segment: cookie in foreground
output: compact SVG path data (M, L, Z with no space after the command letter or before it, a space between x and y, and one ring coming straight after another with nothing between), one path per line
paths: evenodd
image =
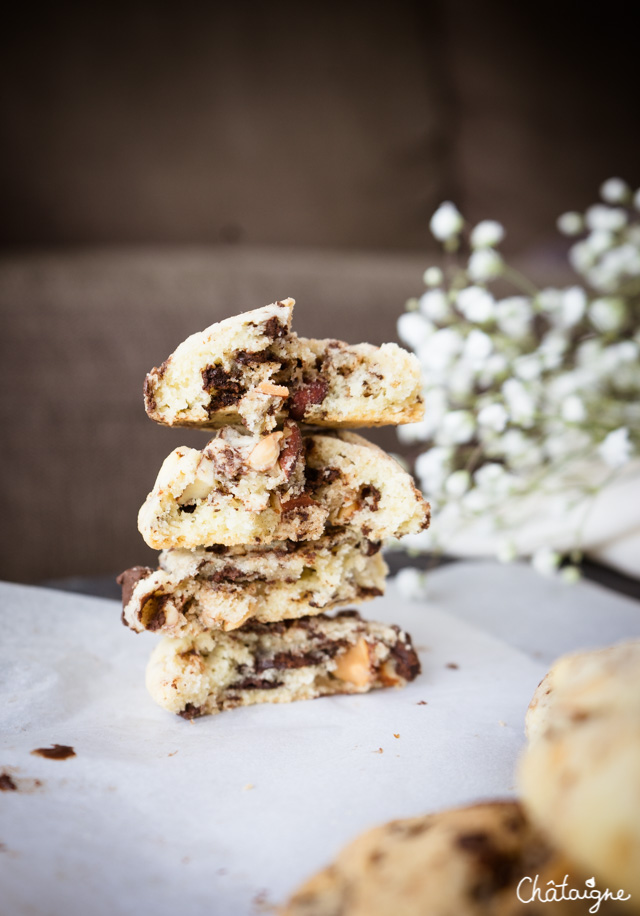
M391 342L378 347L367 344L350 345L338 340L319 340L300 338L290 330L294 299L285 300L223 320L187 338L161 366L150 371L145 380L145 408L151 419L168 426L215 427L242 423L253 432L269 432L287 417L313 425L344 427L395 425L421 420L424 411L418 358Z
M558 660L536 690L527 715L528 745L520 765L520 784L523 800L531 816L549 836L585 869L600 872L608 883L623 888L640 905L640 639L597 650L569 655Z
M123 573L118 580L123 590L123 622L137 632L148 630L175 637L197 634L209 629L235 629L251 618L263 623L317 614L329 609L367 600L383 594L387 569L378 543L336 531L312 542L276 542L266 547L211 547L192 550L172 549L160 553L158 569L135 567Z
M282 703L340 694L364 693L381 687L404 686L420 674L420 663L409 636L397 627L362 619L357 611L342 611L331 617L321 615L267 624L251 622L233 631L210 631L194 638L164 639L157 645L148 664L146 682L150 694L159 705L172 712L190 718L259 703Z
M225 428L201 451L184 447L176 449L164 462L154 486L138 515L138 528L147 544L154 549L181 547L189 549L220 544L227 546L264 544L284 540L316 540L330 527L341 527L373 541L419 532L429 525L430 509L410 476L394 459L356 433L323 431L302 437L296 424L288 423L284 430L260 438Z
M516 916L542 916L546 913L584 916L593 900L568 900L542 904L535 900L533 882L545 893L549 888L548 881L558 885L569 875L568 886L590 892L583 875L561 854L553 850L539 830L531 824L519 804L513 801L497 801L391 822L364 833L341 851L332 865L317 874L299 888L280 912L282 916ZM624 913L619 902L608 901L598 909L601 916Z

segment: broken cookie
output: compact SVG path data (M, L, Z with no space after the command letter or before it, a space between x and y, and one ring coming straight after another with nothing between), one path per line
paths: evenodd
M290 330L294 300L289 299L221 321L186 339L160 367L152 369L144 381L145 406L148 416L164 425L212 428L241 423L254 433L271 432L287 418L310 424L331 427L353 427L395 425L419 421L424 411L418 358L391 342L378 347L367 344L350 345L334 339L319 340L302 338Z
M147 688L156 702L167 710L189 718L220 712L227 709L261 703L282 703L337 694L364 693L376 688L405 685L420 673L420 663L409 636L397 627L362 619L356 611L341 611L334 617L321 615L267 624L251 621L236 630L206 632L194 638L163 639L154 650L147 669Z
M184 447L178 448L165 460L154 487L140 510L137 527L148 545L155 549L268 544L276 540L318 540L329 526L347 528L365 538L377 541L420 531L429 525L429 507L407 472L390 456L358 435L345 432L314 433L302 438L296 424L288 422L285 429L260 438L231 429L225 429L201 451Z
M383 594L387 568L380 552L380 543L334 531L313 542L276 542L266 547L228 547L218 546L193 550L173 549L161 552L159 569L135 567L123 573L118 580L123 589L123 622L137 632L148 630L175 637L198 634L210 629L235 629L251 618L264 623L316 614L328 609L366 600Z

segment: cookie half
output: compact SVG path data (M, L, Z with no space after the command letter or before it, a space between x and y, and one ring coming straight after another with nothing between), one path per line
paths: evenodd
M342 611L331 617L321 615L267 624L252 621L235 630L204 633L194 638L163 639L154 650L147 668L146 686L154 700L167 710L189 718L260 703L281 703L339 694L364 693L376 688L405 685L420 673L420 664L409 637L397 627L364 620L356 611Z
M378 348L367 344L349 345L341 341L300 338L290 330L294 300L288 299L224 320L186 339L160 367L152 369L145 381L145 408L150 417L163 425L208 428L242 423L253 432L269 432L287 417L315 425L337 427L396 425L420 420L423 414L420 369L417 358L391 342Z
M196 635L208 629L235 629L251 618L263 623L312 615L347 604L364 601L383 594L387 568L380 552L380 543L333 534L311 542L277 542L265 548L225 547L168 550L161 553L159 570L136 566L118 578L123 588L123 622L137 632L148 630L171 636Z
M548 890L547 882L561 883L566 875L570 876L568 886L585 890L584 878L563 856L552 849L540 831L532 825L516 801L500 801L449 810L385 824L363 834L341 851L333 864L309 880L295 893L281 912L282 916L447 916L503 916L550 913L583 916L591 902L583 899L553 903L530 901L536 876L543 893ZM599 913L609 915L620 911L604 904Z
M139 513L138 528L147 544L154 549L267 544L277 540L317 540L330 527L339 527L373 541L415 533L429 526L430 509L410 477L391 456L356 434L347 432L312 433L302 439L297 426L289 421L283 430L259 438L228 428L219 433L202 451L183 447L175 450L164 462L153 489Z
M520 782L523 800L533 818L551 838L585 869L602 875L611 888L623 888L637 902L640 898L640 639L604 649L567 656L560 659L539 686L532 700L527 717L529 745L520 764Z

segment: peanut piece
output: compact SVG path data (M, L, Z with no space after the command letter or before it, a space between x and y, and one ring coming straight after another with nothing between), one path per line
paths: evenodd
M276 385L267 381L263 381L257 386L256 391L262 394L277 397L287 397L289 394L289 390L286 386Z
M283 437L281 430L268 435L261 439L251 452L246 460L246 464L255 471L266 471L274 467L278 459L280 452L280 442Z
M331 672L341 680L349 682L358 687L364 687L372 681L372 674L370 662L369 648L365 639L361 638L357 643L337 658L336 668Z

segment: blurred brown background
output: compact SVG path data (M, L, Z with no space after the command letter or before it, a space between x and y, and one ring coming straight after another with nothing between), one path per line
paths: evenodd
M297 298L295 326L300 334L379 342L395 338L395 321L407 297L421 292L421 273L436 254L427 229L430 214L443 199L453 199L469 219L496 218L507 224L509 249L537 277L564 279L563 248L553 229L558 213L590 204L601 181L614 173L640 185L635 5L621 2L576 9L572 3L396 2L392 4L185 4L139 3L14 9L1 37L0 246L2 477L3 514L0 577L25 581L110 573L153 558L136 531L136 514L166 454L178 444L204 444L206 435L158 429L144 415L140 390L146 370L160 363L184 336L232 313L288 296ZM394 449L395 434L384 430L377 440Z

